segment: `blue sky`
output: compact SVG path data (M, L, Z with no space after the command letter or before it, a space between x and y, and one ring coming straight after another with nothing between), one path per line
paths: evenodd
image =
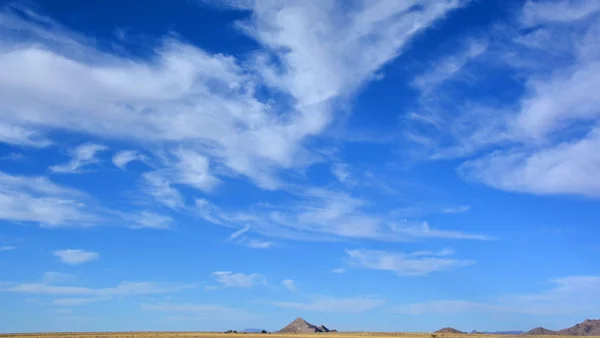
M0 20L0 329L6 331L219 330L253 327L277 330L298 316L340 330L391 331L431 331L447 325L463 330L526 330L540 325L557 330L598 315L600 308L600 248L598 241L600 182L600 2L591 1L419 0L283 1L273 0L79 1L2 2Z

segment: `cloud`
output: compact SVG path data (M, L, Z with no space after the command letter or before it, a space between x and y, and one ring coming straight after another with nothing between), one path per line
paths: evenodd
M134 161L139 161L143 162L147 161L147 157L134 150L123 150L114 155L112 159L113 164L119 168L125 170L128 164Z
M64 306L76 306L85 305L93 302L110 300L109 299L111 298L57 298L59 299L54 299L52 302L53 305Z
M151 282L120 282L116 287L102 288L92 288L77 286L59 286L40 283L19 283L21 284L7 283L0 287L0 292L54 295L79 296L111 297L118 296L131 296L155 294L162 294L195 288L195 285L164 285Z
M99 254L95 252L88 251L76 249L67 249L63 250L57 250L52 253L59 258L64 263L72 265L76 265L97 260L99 258Z
M265 249L273 247L273 243L269 241L263 241L254 239L250 239L246 241L241 242L245 245L250 248L257 249Z
M464 206L460 206L448 207L441 209L442 213L450 214L463 213L469 211L471 208L471 206L465 205Z
M447 315L471 313L494 312L513 314L521 314L545 316L560 315L579 315L583 316L598 311L600 306L600 277L594 276L570 276L550 280L554 287L548 290L529 294L523 294L503 295L492 300L483 302L460 300L441 300L398 306L394 308L394 312L409 314L430 314ZM578 297L583 294L587 295L586 301L582 303Z
M349 166L347 164L341 163L337 163L333 165L332 164L331 170L332 174L337 178L339 182L344 183L352 183L352 175L349 170Z
M265 241L249 238L247 236L243 236L251 229L247 226L236 231L229 236L228 240L233 241L238 244L245 246L249 248L258 249L266 249L272 247L274 243L267 241Z
M80 145L71 151L71 155L72 159L67 163L60 165L55 165L50 167L50 170L55 173L83 173L84 167L97 162L96 153L109 149L104 145L89 143Z
M314 188L304 190L293 202L282 205L271 205L263 209L258 207L249 212L230 212L222 210L205 199L198 199L196 210L199 216L212 223L235 228L242 227L265 235L306 240L332 240L336 238L362 238L391 241L412 240L427 238L438 238L476 240L490 240L488 236L483 235L435 229L425 222L412 222L400 219L392 213L379 213L369 211L370 202L356 198L346 192L332 191Z
M185 200L178 190L172 187L171 183L169 180L155 172L150 172L142 174L142 190L148 195L152 196L157 201L168 208L175 209L182 209L185 205Z
M48 227L63 226L87 226L98 221L98 217L82 201L86 196L81 192L55 184L45 177L25 176L14 176L0 171L0 219L21 222L36 222Z
M533 152L516 150L510 151L498 151L484 157L466 162L458 169L465 177L479 181L489 186L502 190L522 192L537 194L567 194L582 195L596 198L600 197L600 182L596 179L600 173L600 128L594 130L584 138L576 141L566 142Z
M242 273L235 273L227 271L219 271L211 273L216 281L224 287L228 287L249 288L254 286L258 284L266 284L266 279L261 275L257 273L248 274Z
M412 254L396 253L383 251L360 249L346 251L348 262L350 266L367 269L391 271L401 276L416 276L427 275L434 272L453 269L468 266L476 263L471 260L462 260L443 257L452 254L452 251L444 250L439 254L435 254L428 252L417 252Z
M35 222L46 228L65 227L86 227L107 224L117 224L136 229L141 228L166 229L170 227L171 221L170 217L145 210L138 212L121 212L96 205L91 197L80 191L55 184L46 177L30 176L14 176L0 171L0 219L15 222Z
M346 271L346 269L344 268L336 268L332 270L332 273L339 274L345 273Z
M455 79L459 72L470 62L484 54L488 47L487 43L480 41L469 41L466 48L461 52L436 62L429 71L413 79L413 85L419 89L424 95L426 95L433 91L437 86L450 79Z
M49 271L50 272L45 272L42 278L42 282L48 284L60 284L68 282L71 282L77 278L77 276L76 275L64 273Z
M537 24L557 22L567 23L583 19L595 13L600 12L600 4L593 1L568 1L564 0L552 1L530 1L532 0L526 2L522 10L521 19L524 24L528 26L532 26Z
M294 280L290 279L283 279L281 283L284 287L293 292L295 292L297 289L297 285Z
M5 143L16 145L36 147L44 147L49 146L52 142L39 133L38 131L24 127L0 121L0 142Z
M174 303L162 302L164 303L150 304L146 304L142 306L142 310L181 313L187 314L185 317L181 317L178 319L189 320L200 320L204 319L217 320L242 320L253 319L261 317L255 313L247 312L243 310L235 309L218 305L186 303Z
M596 178L600 173L599 158L594 155L600 152L599 132L600 114L600 100L596 94L600 76L600 7L596 2L558 0L554 1L526 1L516 19L516 27L503 26L488 30L491 36L488 51L477 59L482 66L481 76L476 78L477 85L487 86L489 81L500 82L517 77L521 80L514 88L523 88L509 99L500 98L496 95L482 99L460 99L478 91L465 86L460 96L452 95L451 91L437 90L435 97L429 97L421 103L419 119L412 119L421 129L410 123L408 133L419 145L432 159L455 158L468 158L458 169L467 180L477 181L496 189L533 194L567 194L599 198L600 190ZM442 57L443 60L461 59L459 55ZM427 130L419 135L415 130Z
M140 213L136 213L124 214L122 218L131 222L127 227L134 229L170 229L173 221L171 217L163 215L148 211L141 211Z
M376 298L366 297L343 298L325 297L318 296L320 297L311 297L314 299L310 302L303 303L291 302L273 302L271 304L277 307L288 308L304 311L334 313L362 313L378 307L384 304L385 300Z
M9 251L15 250L17 248L14 246L0 246L0 252Z
M229 8L244 8L248 18L236 26L263 47L254 56L240 61L229 55L212 54L173 38L165 38L148 54L153 56L147 59L136 59L98 49L93 42L72 32L53 20L19 8L10 7L1 13L0 28L5 47L0 50L0 94L0 110L5 111L0 123L44 131L63 130L110 139L128 140L133 143L150 142L175 152L182 143L188 153L168 169L179 170L181 183L203 190L213 189L220 180L210 171L215 167L221 175L248 178L264 190L281 188L280 171L305 167L318 158L306 147L306 139L322 133L334 119L336 102L346 99L374 77L381 67L401 53L406 44L418 34L467 1L412 1L397 3L379 0L357 3L345 17L340 14L343 4L329 1L314 3L296 2L292 7L276 2L227 1ZM80 172L83 162L75 160L67 164L53 167L57 172ZM282 97L276 102L262 99L263 90L270 97ZM57 79L51 85L46 78Z

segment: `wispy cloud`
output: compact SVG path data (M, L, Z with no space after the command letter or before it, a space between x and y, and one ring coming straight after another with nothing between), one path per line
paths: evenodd
M17 248L14 246L0 246L0 252L9 251L15 250Z
M430 314L447 315L471 313L492 312L511 313L546 316L557 315L586 315L600 310L600 277L594 276L572 276L550 280L554 287L548 290L536 293L504 295L489 301L442 300L404 305L395 307L394 312L410 314ZM577 297L583 294L587 295L585 303L580 302Z
M77 249L67 249L63 250L57 250L52 253L58 257L64 263L72 265L76 265L97 260L100 256L98 253L94 252Z
M346 269L344 268L336 268L332 270L332 273L339 274L345 273L346 271Z
M345 7L340 3L297 3L292 8L273 2L237 2L229 8L244 8L249 15L236 26L263 47L254 56L241 61L226 55L213 55L201 49L172 38L164 39L153 52L156 57L151 60L130 59L122 54L112 54L99 49L89 40L72 32L50 18L13 8L3 12L0 29L7 47L1 53L2 92L16 93L1 100L0 109L9 112L2 117L2 123L14 121L48 130L61 129L109 138L155 142L171 149L173 143L185 144L192 157L185 155L181 160L189 165L179 178L186 184L204 190L212 188L219 180L209 171L214 165L227 175L247 177L263 189L275 189L282 186L278 171L304 167L314 161L314 156L305 146L305 139L323 132L333 119L332 101L345 99L367 82L388 62L401 53L407 43L438 20L468 1L422 2L413 1L394 3L378 0L372 3L355 6L342 21L340 14ZM53 168L59 172L80 172L86 156ZM256 94L259 87L286 99L274 104ZM47 83L46 78L58 79L54 84ZM28 88L26 95L15 88Z
M261 274L255 273L250 274L240 273L235 273L228 271L217 271L212 274L215 280L224 287L230 287L249 288L255 286L259 284L266 284L266 279Z
M98 144L91 143L87 143L81 145L70 151L70 154L72 158L70 161L64 164L51 166L50 170L55 173L83 173L85 167L91 164L99 162L98 161L95 155L99 152L104 151L108 149L106 146Z
M251 228L247 226L236 231L229 236L228 240L247 247L255 249L267 249L273 247L273 242L260 240L251 238L245 235Z
M7 122L0 121L0 142L17 145L36 147L44 147L49 146L52 142L41 133L38 131L29 127L20 126Z
M492 103L470 99L443 99L448 93L443 91L423 102L421 126L426 120L436 122L427 124L427 133L420 136L429 142L420 142L420 146L429 149L430 158L470 157L458 170L467 179L480 182L497 189L534 194L565 194L580 195L596 198L600 197L600 187L595 177L600 176L598 155L600 147L598 123L600 119L600 100L596 94L600 72L600 50L597 37L600 30L600 6L594 2L557 0L553 1L526 1L516 19L517 26L491 29L488 33L494 38L489 40L488 51L477 56L480 63L504 71L500 74L476 79L484 85L489 81L505 80L505 75L522 77L523 90L511 100ZM466 59L457 55L441 57L445 60ZM464 88L467 94L473 89ZM419 128L411 128L411 134Z
M49 295L78 296L110 297L117 296L130 296L156 294L162 294L191 289L196 287L196 285L178 284L180 285L168 285L151 282L120 282L116 287L100 288L93 288L78 286L51 285L43 283L22 283L18 284L12 283L6 283L0 287L0 292L6 292L32 294Z
M270 304L278 307L295 309L303 311L337 313L362 313L373 309L383 305L386 301L382 299L370 297L338 298L330 297L316 296L309 302L302 303L298 302L274 302Z
M297 285L295 281L291 279L283 279L281 283L284 287L293 292L295 292L297 289Z
M310 240L329 240L337 238L364 238L391 241L414 240L428 238L439 238L473 240L490 240L489 236L478 234L471 234L458 231L441 230L430 227L427 222L411 222L397 217L392 213L379 213L369 211L369 202L352 196L344 192L319 189L306 189L293 204L276 206L272 205L265 209L257 208L249 212L227 212L220 209L206 200L197 200L197 211L199 215L208 221L217 224L236 228L242 226L245 232L251 230L265 235Z
M120 217L124 220L130 222L127 227L134 229L170 229L173 222L173 219L169 216L164 215L155 213L150 211L145 210L138 213L132 213L124 214Z
M114 155L112 159L113 164L120 169L125 170L128 164L134 161L139 161L143 162L147 161L147 157L134 150L123 150Z
M43 273L42 282L48 284L61 284L71 282L78 278L76 277L78 276L71 274L63 273L51 271Z
M425 251L408 254L374 250L356 249L356 250L346 250L349 266L354 267L368 269L390 271L403 276L417 276L426 275L435 272L468 266L476 263L471 260L464 260L448 258L453 252L448 250L444 250L439 253L425 252Z
M213 320L225 320L229 321L234 320L243 320L259 318L260 315L242 310L217 305L205 304L183 303L174 303L162 302L164 303L150 304L146 304L142 306L142 309L149 311L158 311L172 313L182 313L186 315L183 317L179 317L180 320L204 320L208 319Z
M465 205L461 206L458 206L448 207L441 209L442 213L453 214L459 213L463 213L469 211L471 208L471 206Z
M90 211L82 201L86 196L82 192L55 184L45 177L25 176L15 176L0 172L0 219L11 221L34 222L50 227L57 226L87 226L98 221L97 215Z
M59 299L54 299L52 302L53 305L64 306L79 306L84 305L95 302L102 301L110 300L110 298L57 298Z
M435 64L428 72L419 76L414 79L413 84L415 86L425 95L434 90L437 86L450 79L456 79L457 74L470 62L483 55L488 47L487 42L477 41L470 41L465 49L458 53L437 62Z

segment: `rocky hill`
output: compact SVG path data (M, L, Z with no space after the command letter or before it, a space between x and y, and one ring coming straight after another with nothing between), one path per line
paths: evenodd
M600 320L594 320L588 319L583 322L575 325L569 328L563 329L558 331L554 331L550 330L540 327L533 329L522 334L527 335L560 335L583 336L600 336Z
M561 335L584 336L600 336L600 320L592 320L588 319L572 327L558 331L557 333Z
M330 330L326 327L324 325L316 326L312 324L308 323L308 322L301 318L297 318L282 329L277 332L280 333L305 333L328 332L338 332L335 330Z
M558 334L554 331L546 329L542 327L538 327L524 333L522 334L525 335L555 335Z
M465 334L465 332L460 331L453 328L447 327L445 328L443 328L435 332L436 333L444 333L461 334Z

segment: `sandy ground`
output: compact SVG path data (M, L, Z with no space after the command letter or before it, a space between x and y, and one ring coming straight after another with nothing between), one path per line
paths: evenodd
M433 338L432 333L372 333L368 332L346 333L327 333L305 334L244 334L240 333L236 334L212 333L202 332L117 332L113 333L103 332L92 332L88 333L41 333L19 334L0 334L0 338L17 337L39 338L44 337L77 338L156 338L160 337L173 338L189 338L193 337L200 338L306 338L316 338L326 336L328 337L333 336L337 338L370 337L376 338L378 337L387 338L391 337L398 338ZM462 335L456 334L435 334L436 338L473 338L477 337L482 338L523 338L523 336L499 335L484 335L466 334ZM559 338L562 336L530 336L536 338ZM564 336L566 337L573 338L573 336Z

